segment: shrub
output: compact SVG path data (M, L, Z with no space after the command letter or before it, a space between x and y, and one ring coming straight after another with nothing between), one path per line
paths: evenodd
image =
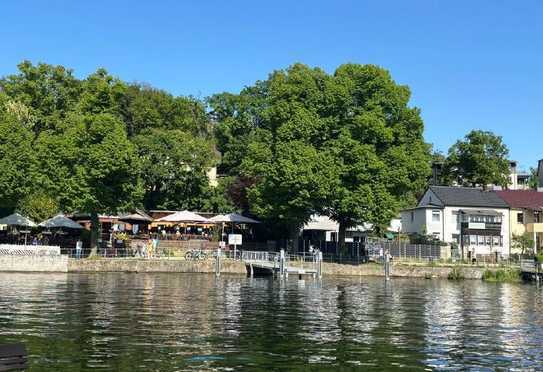
M463 280L464 278L464 276L462 272L459 268L455 267L449 272L448 277L449 280Z
M487 270L483 273L482 280L489 282L521 282L521 274L520 270L516 269L499 269L494 271Z

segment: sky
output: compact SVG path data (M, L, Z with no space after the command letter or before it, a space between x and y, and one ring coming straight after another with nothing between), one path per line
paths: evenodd
M84 77L101 66L125 81L147 83L176 95L190 95L201 98L223 91L237 93L245 86L266 78L270 72L298 62L321 68L330 73L343 63L377 64L389 70L397 83L408 85L412 92L411 106L420 107L425 126L425 139L443 152L473 129L490 130L503 137L510 150L510 158L516 160L526 169L535 165L543 156L543 0L472 0L322 1L318 0L230 1L73 1L7 1L2 3L2 17L0 23L0 75L15 73L17 64L23 60L63 65L72 68L76 76Z

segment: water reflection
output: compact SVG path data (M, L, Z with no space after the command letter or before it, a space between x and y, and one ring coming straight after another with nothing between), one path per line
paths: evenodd
M319 281L253 279L231 276L216 277L198 274L0 274L0 342L23 341L29 346L33 367L38 370L65 371L97 369L126 371L141 370L190 370L213 369L220 370L268 368L301 369L335 369L339 366L356 369L451 369L468 368L539 369L542 364L543 318L538 310L542 306L541 290L529 285L487 284L477 281L453 282L433 280L393 280L387 283L379 278L326 279Z

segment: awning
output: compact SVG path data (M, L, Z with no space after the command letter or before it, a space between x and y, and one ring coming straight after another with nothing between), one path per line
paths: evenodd
M468 215L483 215L500 216L503 214L494 210L459 210L459 214L460 213Z
M155 222L186 223L191 223L189 222L198 223L208 223L211 221L195 213L186 210L184 211L176 212L156 220Z

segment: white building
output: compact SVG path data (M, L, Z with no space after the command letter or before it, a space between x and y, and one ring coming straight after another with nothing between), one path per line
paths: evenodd
M415 233L429 235L447 243L457 243L460 250L467 258L496 255L507 256L509 252L509 206L494 192L475 188L430 186L415 208L402 211L401 216L403 233L411 234Z
M302 230L302 235L309 240L320 240L328 242L338 241L339 229L339 224L326 216L318 215L313 215L308 223L305 224ZM364 242L369 233L374 227L370 224L363 224L346 230L346 242ZM391 232L399 232L401 229L401 220L398 218L392 220L390 225L387 230Z

